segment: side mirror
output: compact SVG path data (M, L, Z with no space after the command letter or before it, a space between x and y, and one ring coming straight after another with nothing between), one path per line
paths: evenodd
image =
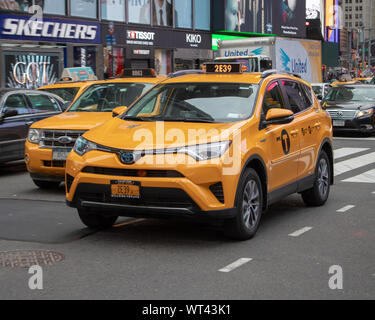
M115 117L119 115L124 113L128 108L127 106L119 106L121 107L116 107L116 108L112 110L112 117Z
M8 117L12 117L18 115L18 111L14 109L7 109L6 111L2 113L0 117L1 119L2 120Z
M278 124L286 124L292 122L294 119L294 115L292 111L285 109L277 108L273 108L268 111L266 115L266 119L263 122L263 126L273 125Z

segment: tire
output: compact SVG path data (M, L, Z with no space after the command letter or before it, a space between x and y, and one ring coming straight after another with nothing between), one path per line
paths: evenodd
M115 223L118 217L119 216L106 216L102 214L96 213L91 213L88 209L80 208L76 210L78 210L78 214L83 224L84 224L88 227L94 229L102 229L110 227Z
M226 222L224 228L224 233L231 238L238 240L249 240L255 235L261 219L263 208L263 193L262 184L258 175L254 169L248 169L243 173L238 186L236 202L237 213L236 217Z
M51 181L39 180L33 179L34 184L40 188L41 189L57 189L60 184L60 182L58 181Z
M301 193L302 198L307 206L322 206L327 200L329 195L330 189L330 184L332 172L331 171L330 161L327 155L324 151L321 151L318 159L317 164L315 171L315 177L314 184L312 188Z

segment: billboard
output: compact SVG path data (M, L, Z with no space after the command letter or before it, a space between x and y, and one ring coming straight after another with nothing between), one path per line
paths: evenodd
M318 19L320 18L321 8L321 0L306 0L306 19Z
M341 8L338 0L326 0L325 9L325 40L329 42L334 42L338 43L339 41L339 36L340 22Z
M305 17L306 7L306 0L225 0L225 15L224 19L226 31L246 32L268 34L274 34L291 37L305 37L306 33Z
M273 33L283 36L304 38L306 35L306 0L274 0L273 3L273 10L272 8L273 16L272 20L273 26Z

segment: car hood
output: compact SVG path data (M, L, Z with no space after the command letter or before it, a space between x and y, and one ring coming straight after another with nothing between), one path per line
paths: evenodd
M109 147L119 149L127 149L131 150L138 149L144 150L161 149L173 147L177 147L229 140L235 131L240 129L247 121L242 121L234 123L211 123L173 122L144 122L126 121L119 118L113 118L113 119L85 133L84 137L89 140L98 144Z
M339 102L328 102L326 101L322 103L322 105L326 110L333 109L339 109L358 110L363 110L368 109L372 107L375 107L375 100L374 102L368 101L370 102L363 101L343 102L337 101Z
M112 118L112 112L65 112L60 114L37 122L32 125L32 128L44 129L67 130L88 130L93 128Z

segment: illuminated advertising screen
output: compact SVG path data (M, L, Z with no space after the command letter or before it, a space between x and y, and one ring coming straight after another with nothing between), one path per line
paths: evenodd
M318 19L320 18L321 6L321 0L306 0L306 19Z
M328 0L326 1L325 10L325 40L329 42L336 42L336 44L339 40L339 30L340 18L339 20L341 9L340 11L339 1L337 0Z
M274 0L272 9L273 15L272 19L273 25L273 33L283 36L289 37L293 37L304 38L306 35L306 0Z
M6 87L34 89L45 85L52 84L59 79L60 71L60 53L48 53L16 52L4 52L3 62L4 60L4 74L5 80L4 82Z

